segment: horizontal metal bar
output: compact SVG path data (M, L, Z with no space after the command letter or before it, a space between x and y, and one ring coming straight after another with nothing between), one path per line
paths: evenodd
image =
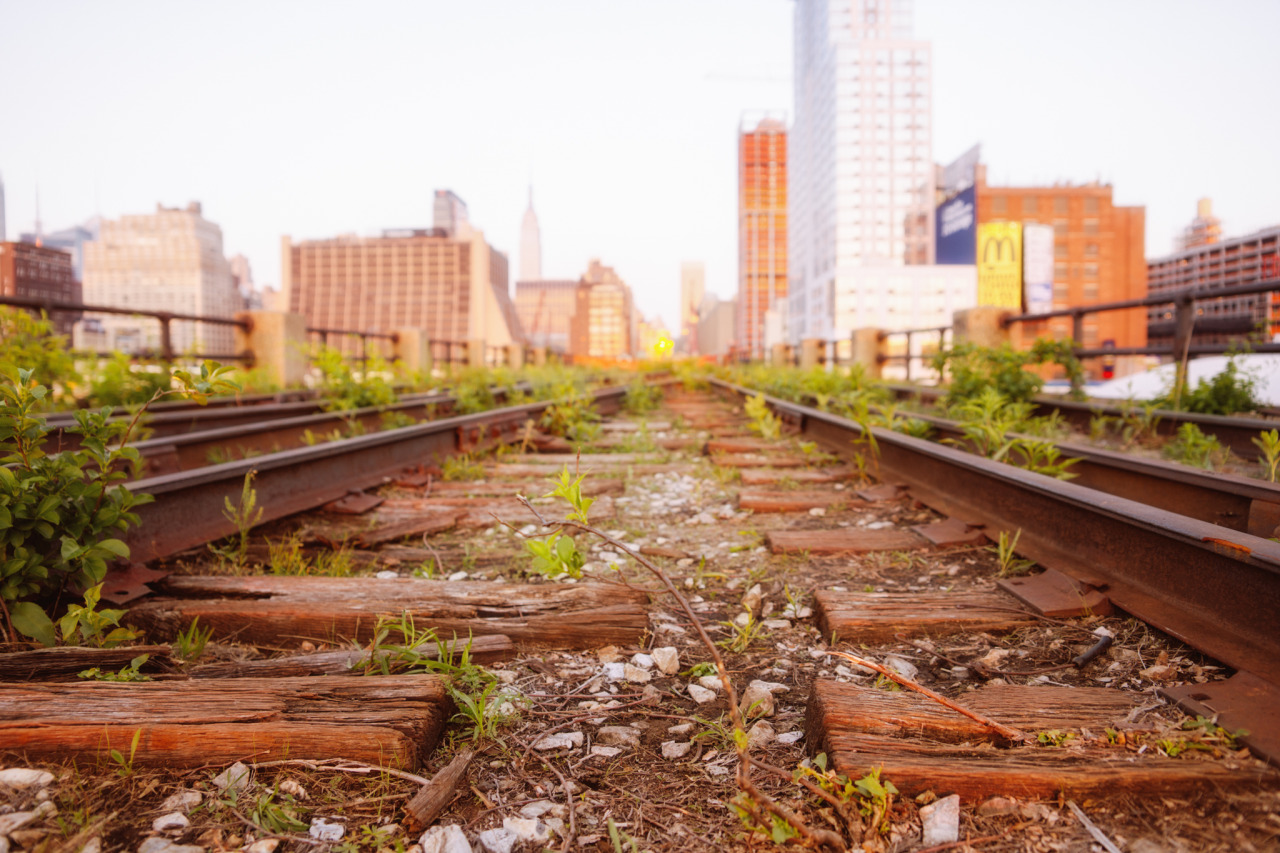
M1153 294L1141 299L1127 300L1061 309L1033 314L1007 315L1002 320L1002 324L1007 325L1016 322L1032 322L1059 317L1081 315L1175 303L1186 300L1198 301L1280 291L1280 280L1273 279L1258 282L1215 289L1207 288L1189 288Z
M221 325L235 326L248 331L249 322L230 318L184 314L135 308L56 302L27 297L11 296L0 296L0 304L29 308L42 309L53 312L80 312L149 317L161 320L176 320L200 322Z

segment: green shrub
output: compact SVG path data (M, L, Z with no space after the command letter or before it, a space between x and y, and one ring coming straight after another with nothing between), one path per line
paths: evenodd
M1175 389L1170 389L1154 401L1159 408L1173 409L1178 408L1192 413L1224 415L1255 411L1263 405L1257 396L1258 379L1241 368L1232 356L1223 371L1208 379L1201 378L1193 388L1186 388L1179 399Z

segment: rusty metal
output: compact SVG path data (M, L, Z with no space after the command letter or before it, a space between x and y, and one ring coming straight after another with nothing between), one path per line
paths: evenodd
M1280 544L1271 541L993 461L891 431L874 428L880 453L877 462L881 479L907 483L913 496L943 514L986 527L987 532L1022 530L1018 552L1103 590L1116 606L1233 667L1248 670L1273 682L1280 682L1280 633L1276 629L1276 614L1280 612ZM768 399L775 411L787 412L801 421L804 436L847 460L856 454L851 441L862 434L855 422L781 400ZM743 395L750 392L717 380L716 386Z
M114 569L107 574L101 589L101 600L122 606L152 593L150 585L168 576L170 572L151 569L142 563L134 562L124 569Z
M134 560L147 561L172 555L234 533L236 528L223 514L226 500L238 501L246 475L253 471L258 506L264 509L263 523L338 500L352 490L379 486L407 468L433 464L459 451L459 442L486 424L484 441L495 441L498 434L513 435L513 425L540 416L553 400L439 420L387 431L137 481L129 488L152 495L156 501L136 508L141 524L124 536ZM619 410L626 388L616 387L594 392L594 406L605 416Z
M385 498L359 490L353 490L343 497L324 505L323 509L328 512L351 515L358 515L366 513L384 503Z
M998 579L997 585L1042 615L1057 618L1064 618L1089 615L1110 615L1113 611L1110 601L1103 592L1053 569L1048 569L1036 575Z
M1280 766L1280 688L1248 672L1238 672L1227 680L1202 684L1191 684L1160 688L1159 694L1171 700L1188 713L1216 720L1218 725L1231 732L1248 731L1238 737L1240 742L1274 765Z
M940 522L920 525L914 525L909 528L922 536L935 547L942 548L983 543L986 539L980 525L972 525L954 518L947 518Z

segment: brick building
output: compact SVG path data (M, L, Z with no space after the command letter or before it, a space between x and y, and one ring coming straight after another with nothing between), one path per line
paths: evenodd
M1188 289L1217 289L1280 278L1280 229L1280 225L1250 235L1199 245L1147 263L1150 293L1155 294ZM1280 335L1280 292L1199 301L1191 344L1225 344L1246 339L1278 340ZM1172 304L1148 308L1147 331L1152 346L1172 345L1175 322Z
M72 255L68 252L24 242L1 242L0 247L0 295L21 297L59 303L81 303L82 289L75 276ZM70 335L74 324L79 318L78 314L50 311L49 318L58 334Z
M1053 310L1147 296L1147 270L1145 258L1145 207L1114 205L1112 186L1098 183L1036 187L993 187L986 184L986 166L978 165L976 176L977 224L997 222L1039 223L1053 226L1054 233ZM1084 319L1083 340L1078 342L1086 348L1115 347L1145 347L1147 343L1146 315L1142 308L1089 315ZM1063 339L1072 337L1072 319L1063 317L1020 330L1023 341L1042 336ZM1095 375L1100 365L1087 365ZM1128 370L1123 367L1116 369L1122 375Z
M765 314L787 295L787 136L784 122L780 118L764 117L752 129L739 128L739 276L736 318L736 344L759 359L764 355Z
M468 225L455 196L437 196L437 207L451 214L456 230L446 228L386 230L380 237L345 236L324 240L293 241L286 235L282 241L282 297L289 311L304 315L308 327L389 333L400 328L425 330L430 340L461 342L482 339L491 347L523 342L522 331L508 292L508 263L506 255L487 245L482 232ZM358 345L353 339L341 343L345 350L354 351Z
M575 310L570 326L570 353L575 357L611 359L635 354L638 319L635 313L631 289L613 269L593 259L587 272L579 282L575 294Z

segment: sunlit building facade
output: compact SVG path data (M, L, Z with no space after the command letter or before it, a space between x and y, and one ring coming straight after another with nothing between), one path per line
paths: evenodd
M635 352L638 321L630 288L613 269L593 259L577 287L575 311L571 322L570 353L576 357L611 359L632 356Z
M765 352L765 315L778 301L787 297L787 149L785 121L780 117L766 116L758 119L745 120L739 129L739 271L735 342L738 348L757 358L762 358Z
M517 281L515 287L515 309L530 346L545 347L563 354L569 352L570 324L577 307L578 280L549 280Z
M193 201L184 208L168 208L158 205L156 212L102 221L97 239L84 245L83 297L86 304L229 318L242 307L223 248L221 227L203 218L201 204ZM76 344L86 349L137 352L161 348L161 334L158 322L148 318L87 313L76 329ZM224 356L233 352L233 327L175 320L171 325L171 343L175 351Z
M685 354L698 354L700 350L698 343L697 332L699 309L705 293L705 265L698 261L688 261L681 264L681 289L680 332Z
M881 310L882 296L876 268L933 262L933 183L931 116L931 49L928 42L913 38L912 0L796 0L794 12L795 114L788 140L788 338L842 339Z
M75 275L72 255L65 251L24 242L0 242L0 295L42 300L52 303L81 303L81 285ZM49 319L58 334L69 335L79 315L65 312L50 312Z

